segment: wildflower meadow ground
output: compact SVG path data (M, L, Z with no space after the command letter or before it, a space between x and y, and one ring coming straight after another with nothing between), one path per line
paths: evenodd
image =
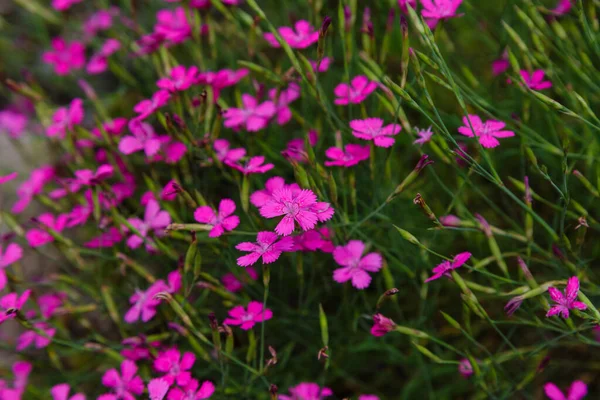
M600 398L600 105L600 0L11 0L0 6L0 400L164 400L237 399L268 400L525 399L578 400Z

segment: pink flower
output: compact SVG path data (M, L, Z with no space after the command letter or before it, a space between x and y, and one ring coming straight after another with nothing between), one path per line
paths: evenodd
M277 29L282 38L291 48L298 49L305 49L318 41L319 37L319 33L307 20L300 20L295 23L294 28L288 27L281 27ZM264 33L263 35L272 47L279 48L280 44L272 33Z
M544 386L544 391L547 397L552 400L581 400L586 396L588 392L587 385L583 381L577 380L572 383L568 391L566 397L563 393L554 383L546 383Z
M346 144L343 150L337 147L331 147L325 151L325 155L333 161L325 161L325 166L339 166L347 168L356 165L360 162L369 159L370 155L370 151L369 146L363 146L355 144Z
M439 220L442 224L443 226L452 227L457 227L461 225L461 221L460 218L454 215L448 214L450 215L443 216L439 218Z
M373 315L373 320L374 324L371 329L371 333L373 336L380 337L394 330L396 324L390 319L378 313Z
M71 7L73 5L81 2L83 0L52 0L52 6L55 10L60 11L65 11Z
M511 131L501 130L507 125L503 122L495 120L488 120L484 124L479 116L469 114L468 117L463 117L463 122L464 126L458 128L459 133L465 136L472 137L478 137L479 141L484 148L493 148L499 145L500 143L497 138L505 138L514 136L516 134ZM472 129L469 120L471 121Z
M125 118L116 118L106 122L102 124L102 129L108 134L112 136L117 136L121 135L125 128L128 124L128 120ZM97 128L92 128L91 133L101 140L103 137L101 130Z
M400 8L403 12L407 12L408 11L407 6L409 6L414 9L416 9L416 0L398 0L398 4Z
M222 323L229 325L240 325L240 328L244 330L250 330L256 323L266 321L271 319L273 315L272 311L269 309L263 309L263 304L257 301L251 301L248 305L246 310L243 306L236 306L229 311L230 318L226 318Z
M0 298L0 325L5 321L9 319L14 319L16 315L17 311L19 311L28 299L31 292L30 290L25 290L20 296L15 292L9 293Z
M558 0L558 2L555 8L551 10L551 13L557 16L563 15L569 13L573 6L573 4L572 0Z
M247 154L245 148L237 148L231 149L229 142L225 139L218 139L214 141L213 148L219 161L225 164L230 166L234 165Z
M118 228L114 227L110 227L109 229L98 236L93 238L84 244L84 247L89 248L109 248L114 246L122 240L123 240L123 235Z
M158 11L157 16L157 22L154 28L155 33L163 36L167 40L173 43L181 43L191 36L192 30L187 18L185 9L182 7L178 7L174 10L168 10L166 9Z
M27 331L22 334L18 337L17 342L16 350L21 351L34 344L35 348L39 349L47 347L51 342L56 332L56 328L51 328L47 323L43 322L38 322L33 324L33 327L45 333L45 335L38 334L38 331L33 330Z
M239 225L240 221L238 216L232 215L235 212L236 206L234 201L230 199L222 199L219 204L218 214L210 206L201 206L195 210L194 215L195 220L201 223L212 225L213 227L209 233L209 237L219 237L226 231L231 231Z
M215 387L213 383L209 381L204 381L198 390L199 383L196 379L191 379L189 383L183 388L179 388L175 387L170 391L168 396L168 400L198 400L207 399L211 397L215 390Z
M76 125L78 125L82 122L84 117L83 102L81 99L77 98L72 100L69 107L61 107L55 112L52 118L52 124L46 130L46 135L49 137L58 137L63 140L67 131L72 131Z
M358 289L365 289L370 285L371 279L370 273L378 272L381 269L383 261L381 255L377 253L369 253L362 257L366 246L362 241L356 240L351 240L344 246L337 246L333 252L333 256L336 263L344 267L334 270L333 278L336 282L341 283L351 280L354 287Z
M32 171L29 179L21 184L17 190L16 193L19 198L10 211L17 214L23 211L30 203L35 195L40 194L45 184L46 183L54 178L55 172L54 168L46 165Z
M287 89L279 91L278 93L277 89L273 89L269 90L269 97L275 105L276 120L279 125L283 125L289 122L292 117L292 113L288 106L291 103L296 100L300 97L300 88L296 83L291 83Z
M168 275L166 284L162 279L155 282L145 291L138 290L130 297L129 301L132 305L124 317L125 322L129 323L133 323L141 319L142 322L147 322L155 316L157 307L161 302L161 300L155 296L161 292L165 292L173 294L180 290L182 278L179 271L173 271Z
M85 64L85 48L84 44L78 41L75 41L68 43L63 39L59 37L51 40L53 51L46 51L42 56L43 62L54 66L55 73L59 75L67 75L72 70L77 70L83 68Z
M272 163L264 164L265 160L265 156L253 156L248 159L242 164L238 163L230 165L230 166L246 175L251 174L262 174L274 168L274 166Z
M430 141L433 134L433 132L431 129L431 125L427 130L423 129L415 128L416 131L419 138L412 143L415 144L420 144L421 146L426 143Z
M244 275L241 281L238 277L232 273L226 273L221 279L223 285L225 289L233 293L239 292L243 287L246 281L248 281ZM258 274L253 267L247 267L244 271L248 274L242 274L248 276L252 280L258 280Z
M292 251L315 251L320 250L327 253L330 253L334 251L334 246L331 240L331 230L325 226L318 229L315 229L304 232L294 237L294 246Z
M144 150L146 156L151 157L158 153L161 147L161 140L155 135L154 130L150 124L134 119L129 122L129 128L133 136L130 135L122 137L119 143L119 151L124 154L128 155L141 150Z
M194 66L187 68L184 66L177 66L170 71L169 78L162 78L157 81L157 86L161 89L167 90L171 92L179 91L183 91L189 88L196 82L198 73L198 68Z
M23 253L22 249L19 245L15 243L10 243L3 252L3 245L0 245L0 291L4 288L7 282L6 274L4 271L5 268L18 261L22 258Z
M195 357L193 353L187 352L182 355L177 349L173 348L160 353L154 362L154 368L158 371L164 373L162 377L170 386L175 382L180 386L186 386L190 381L191 377L191 373L190 371L195 362Z
M467 378L473 375L473 369L471 364L469 360L465 358L461 360L458 366L458 370L461 375L465 378Z
M497 76L503 73L510 68L510 63L508 57L508 52L505 50L500 58L492 62L492 72L494 76Z
M17 179L18 173L16 172L14 172L4 176L0 176L0 185L15 179L16 177Z
M275 229L278 235L286 236L290 235L294 230L295 221L305 231L313 229L318 221L323 222L329 220L333 215L334 211L329 203L317 202L317 196L310 190L303 190L295 192L285 187L275 191L269 201L260 208L260 215L266 218L274 218L280 216L284 216Z
M169 100L171 96L167 90L160 90L153 94L152 98L144 100L135 105L133 110L140 115L136 116L138 120L142 120L146 118L152 114L157 110L162 107L166 105Z
M169 201L173 201L174 200L181 189L180 185L174 180L170 180L165 186L162 191L160 196L161 200Z
M0 111L0 133L4 133L8 134L12 138L17 138L21 137L27 125L28 120L26 116L20 112L9 110L8 109Z
M292 237L285 237L278 240L278 236L274 232L263 231L257 233L257 243L247 242L243 242L237 245L235 249L251 253L247 255L237 258L237 265L245 267L255 264L261 256L262 258L263 264L269 264L276 261L284 251L290 251L292 248L294 243Z
M151 380L148 384L148 391L150 400L163 400L169 390L170 385L167 381L161 378L156 378Z
M198 83L204 85L208 85L212 87L213 91L213 101L217 102L221 90L227 87L233 86L250 73L248 69L231 70L229 69L224 69L216 72L212 72L210 71L202 73L198 76Z
M102 181L112 176L114 171L113 166L108 164L103 164L95 171L90 170L86 169L75 171L75 183L82 185L90 186L94 186L98 184Z
M392 137L398 134L402 129L400 125L396 124L390 124L384 127L383 124L383 120L378 118L369 118L362 120L354 120L349 123L352 130L352 134L356 137L365 140L372 140L376 146L386 148L391 146L395 143L395 139Z
M556 304L551 307L545 316L548 317L559 314L565 319L569 318L569 309L587 310L587 304L575 300L577 297L579 289L579 281L577 277L573 275L568 281L563 295L560 291L553 287L549 287L548 290L551 298Z
M378 396L369 394L363 394L358 397L358 400L380 400L380 398Z
M243 94L242 97L243 108L236 108L232 107L225 110L223 114L224 122L224 127L233 128L245 127L248 132L255 132L264 129L268 124L269 120L275 115L276 109L274 103L271 101L266 101L260 104L259 105L256 98L248 94Z
M145 211L144 220L137 218L131 218L127 221L140 233L141 237L136 233L132 234L127 241L128 246L133 249L137 248L141 245L151 232L160 237L164 234L164 229L170 224L171 220L169 213L166 211L161 211L159 205L156 201L152 200L148 202ZM146 245L146 249L151 249L153 248L150 240Z
M316 61L310 60L310 63L314 71L321 73L328 71L329 68L333 60L331 57L323 57L321 60L320 64Z
M38 298L38 305L40 309L41 314L43 318L48 319L52 317L55 313L57 309L62 305L66 297L65 293L60 292L58 293L50 293L43 295Z
M44 213L36 218L42 229L33 228L28 231L25 236L28 242L31 247L39 247L54 241L54 237L43 228L51 229L54 231L59 233L63 231L69 218L68 214L61 214L55 217L52 213Z
M293 193L299 193L302 189L295 183L286 186L284 178L276 176L271 178L266 181L264 190L259 190L253 193L250 197L250 202L255 206L259 208L266 204L270 200L271 200L274 192L285 187L289 188Z
M113 16L111 12L113 10L100 10L93 14L85 21L83 25L83 29L87 37L91 37L95 36L98 32L109 29L112 25L112 18Z
M453 270L458 268L467 262L471 258L471 253L467 252L463 252L455 256L452 262L446 260L433 268L433 275L429 278L424 281L429 282L440 278L443 276L451 277L450 272Z
M296 161L302 163L308 162L308 155L305 149L305 138L296 138L291 140L287 143L287 147L280 153L287 159ZM309 144L312 148L316 145L318 138L318 133L314 130L310 130L308 133Z
M331 389L327 387L321 388L317 383L302 382L296 386L289 389L290 395L280 395L279 398L281 400L322 400L325 398L334 395Z
M461 16L463 14L456 14L457 10L462 3L463 0L422 0L423 9L421 13L427 24L431 29L435 28L438 22L442 20Z
M341 83L334 88L334 93L337 98L333 101L337 105L347 105L351 103L356 104L362 103L377 87L377 83L369 80L366 76L359 75L353 78L350 84L345 83Z
M121 45L119 41L114 39L107 39L103 45L98 53L94 54L87 65L86 70L89 74L98 74L104 72L108 67L108 57L113 54L120 49Z
M545 73L543 70L537 70L531 73L525 70L521 70L520 73L527 87L533 90L543 90L552 87L552 83L549 81L544 81Z
M12 369L14 377L13 384L13 388L8 388L4 380L0 378L0 395L3 400L21 400L23 394L27 385L28 378L33 366L29 362L23 361L19 361L12 364Z
M163 161L169 164L175 164L183 158L187 151L187 147L184 143L174 140L168 135L162 135L157 137L160 143L161 152L150 157L150 162L158 162Z
M135 363L129 360L124 360L121 364L121 374L114 368L107 371L102 378L102 384L112 390L113 394L104 394L98 397L98 400L133 400L135 399L134 395L141 395L144 390L144 384L142 379L137 374L138 369Z
M64 384L59 384L52 387L51 392L50 390L53 400L85 400L86 398L84 394L80 393L75 394L69 398L69 393L71 389L68 383L62 383Z

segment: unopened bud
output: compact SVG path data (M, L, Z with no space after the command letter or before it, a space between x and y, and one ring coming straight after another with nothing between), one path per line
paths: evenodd
M325 360L325 359L329 358L328 353L327 355L328 346L325 346L325 347L319 350L317 357L320 362L321 359Z

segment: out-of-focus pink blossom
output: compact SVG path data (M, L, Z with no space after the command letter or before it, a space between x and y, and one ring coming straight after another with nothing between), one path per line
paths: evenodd
M219 204L218 213L209 206L202 206L196 209L194 213L194 217L196 221L205 224L212 225L213 227L209 233L209 237L218 237L227 231L231 231L239 225L240 221L238 216L232 214L235 212L236 206L234 201L230 199L222 199Z
M155 33L163 36L167 40L173 43L181 43L190 37L192 32L191 27L187 19L186 10L182 7L178 7L173 10L164 9L157 12L157 22L154 28Z
M138 368L134 362L130 360L124 360L121 364L121 374L114 368L107 371L102 378L102 384L111 389L113 393L100 395L97 400L134 400L136 395L141 395L144 390L144 383L140 376L137 375Z
M272 311L269 309L263 309L263 303L256 301L252 301L248 304L247 309L242 306L236 306L229 311L229 318L224 319L223 323L229 325L239 325L242 330L250 330L256 323L266 321L271 319L273 315Z
M171 96L167 90L160 90L153 94L152 98L144 100L135 105L133 110L139 114L136 119L138 120L142 120L146 118L152 114L157 110L161 108L167 104Z
M448 214L450 215L443 216L439 218L439 220L442 224L444 226L453 227L457 227L461 225L461 221L460 218L454 215Z
M235 275L232 273L228 273L223 276L221 280L225 289L231 292L235 293L241 291L248 277L252 280L258 280L258 274L253 267L246 267L243 272L239 273L242 275L241 280Z
M407 6L410 6L411 8L416 9L417 2L415 1L417 0L398 0L398 4L401 10L406 13L408 11Z
M55 313L57 309L61 306L66 298L66 294L61 292L56 293L50 293L40 296L37 300L40 311L43 318L48 319L52 317Z
M15 139L21 137L24 132L28 122L28 118L20 112L8 109L0 111L0 133L4 133L11 137Z
M381 314L375 314L373 317L374 326L371 329L371 333L373 336L380 337L394 330L396 324L390 319L386 317Z
M249 69L244 69L234 70L228 69L224 69L214 72L209 71L199 74L198 79L198 84L211 86L213 91L213 101L217 101L221 90L227 87L233 86L249 74Z
M77 70L83 68L85 64L85 45L79 41L67 42L62 38L53 38L51 43L53 50L45 52L42 56L43 63L53 65L55 73L59 75L67 75L72 70Z
M359 75L353 78L350 84L345 83L341 83L333 90L336 97L334 101L335 104L339 105L358 104L363 102L377 87L377 83L369 80L366 76Z
M567 392L566 397L563 393L554 383L549 382L544 385L544 391L547 397L551 400L581 400L588 394L588 390L587 386L583 381L577 380L572 383Z
M328 253L332 253L334 249L333 243L331 240L331 229L324 227L311 230L302 233L294 237L294 246L291 251L315 251L319 250Z
M90 38L96 35L98 32L109 29L112 25L113 14L112 10L99 10L93 14L85 21L83 25L83 29L87 37Z
M398 134L402 129L400 125L396 124L390 124L384 127L383 124L383 120L378 118L369 118L361 120L354 120L349 123L352 130L352 134L356 137L365 140L372 140L375 146L388 148L392 146L395 142L394 136Z
M280 125L285 125L292 117L292 113L288 105L300 97L300 88L296 83L291 83L287 89L278 92L277 89L273 89L269 90L269 97L275 105L276 122Z
M82 2L84 0L52 0L52 6L55 10L60 11L65 11L69 9L72 5Z
M235 148L231 149L229 141L225 139L218 139L214 141L213 148L219 161L225 164L230 166L234 165L247 154L245 148Z
M553 15L560 16L569 13L573 6L573 0L558 0L556 7L554 9L550 10Z
M156 378L151 380L148 384L148 393L151 400L163 400L167 394L169 390L170 386L168 382L161 378Z
M93 238L84 244L84 247L91 248L108 248L112 247L121 241L124 237L120 230L115 227L110 227L109 229L98 236Z
M282 38L291 48L300 49L305 49L318 41L319 37L319 33L307 20L300 20L295 23L294 28L288 27L281 27L277 29ZM269 43L273 47L277 48L281 47L273 33L264 33L264 37Z
M190 371L194 364L196 359L193 353L187 352L182 355L176 348L172 348L160 353L154 361L154 369L164 374L161 378L165 380L170 385L176 382L180 386L185 386L191 381L191 373Z
M152 240L148 237L152 231L156 237L164 236L164 229L170 224L171 220L169 213L166 211L161 211L159 204L155 201L151 199L146 206L144 217L144 221L138 218L131 218L127 221L136 229L138 233L133 233L127 240L127 245L133 249L137 248L146 241L146 250L153 250Z
M155 282L145 291L137 289L134 294L130 297L129 301L132 306L127 312L124 317L125 322L129 323L133 323L139 320L146 323L156 315L156 309L161 302L161 300L155 296L160 292L175 293L181 288L181 275L178 271L174 271L169 274L167 281L159 280Z
M294 242L291 237L286 237L279 239L278 235L272 232L266 231L257 233L257 243L247 242L243 242L235 246L237 250L248 252L251 253L237 258L237 264L241 266L246 267L254 264L262 257L263 264L269 264L275 262L283 252L289 251L293 248Z
M365 249L365 245L362 241L356 240L351 240L344 246L337 246L333 252L333 256L336 263L342 267L335 270L333 274L333 279L340 284L351 280L353 286L358 289L365 289L370 285L371 279L370 273L378 272L383 267L383 260L380 254L374 252L363 255Z
M129 129L133 135L129 135L122 137L119 143L119 151L124 154L131 154L138 151L143 150L148 157L154 156L161 149L161 140L155 135L153 127L149 124L135 119L129 122Z
M320 65L317 60L310 60L310 63L314 71L321 73L328 71L329 68L333 60L331 57L323 57L321 60Z
M45 213L37 217L37 221L40 225L41 229L35 228L31 229L26 233L25 237L31 247L39 247L54 241L54 237L42 228L50 229L59 233L63 231L66 226L69 216L66 214L61 214L55 217L52 213Z
M75 175L74 182L81 185L90 186L94 186L100 183L100 182L109 178L113 175L114 169L112 165L107 164L103 164L95 171L86 169L75 171Z
M171 70L168 78L162 78L157 81L157 86L161 89L168 90L172 92L185 90L192 86L198 80L198 68L194 66L187 68L184 66L177 66Z
M289 389L289 395L279 395L279 400L322 400L333 395L332 389L325 387L321 388L318 384L314 383L306 382L302 382L296 386Z
M473 369L471 364L469 360L465 358L461 360L458 366L458 370L461 375L465 378L466 378L470 377L473 373Z
M467 262L471 258L471 253L467 252L463 252L455 256L452 262L446 260L433 268L433 275L424 281L429 282L440 278L443 276L451 277L450 276L451 271L458 268Z
M243 127L250 132L255 132L264 129L267 125L270 119L275 115L276 111L275 104L271 101L266 101L259 104L256 98L248 94L242 94L242 101L243 107L239 108L231 107L224 111L223 115L224 121L224 126L230 128L236 128Z
M7 282L7 278L4 269L20 260L22 258L23 252L22 248L16 243L11 243L4 250L2 245L0 245L0 290L4 289Z
M280 153L287 159L296 161L302 163L308 162L308 155L305 149L305 138L296 138L288 141L286 148ZM318 134L314 129L308 132L309 145L313 148L316 144L318 139Z
M21 213L29 204L32 200L34 196L41 193L45 184L54 178L55 172L54 168L46 165L32 171L29 179L21 184L17 189L16 193L19 198L10 211L14 213Z
M0 325L5 321L9 319L15 319L17 311L21 311L20 310L28 299L30 295L31 291L26 289L20 296L15 292L9 293L0 298Z
M423 129L415 128L418 138L412 143L415 144L420 144L421 146L426 143L430 141L433 134L432 127L430 126L427 130Z
M204 381L201 386L198 381L193 378L185 387L179 388L175 387L170 391L168 396L168 400L201 400L210 398L215 391L215 387L213 383L209 381Z
M547 89L552 87L552 83L550 81L544 80L545 76L545 72L542 70L537 70L531 73L525 70L521 70L520 73L527 87L533 90L542 90Z
M337 147L331 147L326 150L325 154L330 160L325 161L325 166L339 166L348 168L356 165L360 162L369 159L370 155L370 149L368 145L364 146L353 144L346 144L343 150Z
M69 398L69 393L71 389L68 383L64 383L53 386L50 392L52 396L53 400L86 400L85 394L79 393L74 394Z
M457 10L462 3L463 0L420 0L423 7L421 13L425 20L428 26L432 29L436 27L439 21L462 16L462 14L457 14Z
M17 338L16 350L21 351L33 345L38 349L44 348L48 346L51 342L56 332L56 329L51 327L45 322L37 322L32 325L37 330L30 330L23 333ZM40 331L44 332L44 334L37 333Z
M67 132L73 130L75 126L81 124L84 118L83 101L78 98L72 100L69 106L59 108L54 114L52 118L52 123L46 130L46 135L49 137L57 137L61 139L64 139Z
M121 45L119 41L114 39L107 39L105 43L102 46L99 52L93 55L87 65L86 69L89 74L98 74L104 72L108 67L108 57L115 53L120 49Z
M4 176L0 176L0 185L13 180L17 178L18 174L17 172L14 172Z
M262 174L274 168L274 164L270 163L264 164L265 160L265 156L254 156L248 158L245 162L241 161L235 164L231 164L230 166L246 175L251 174Z

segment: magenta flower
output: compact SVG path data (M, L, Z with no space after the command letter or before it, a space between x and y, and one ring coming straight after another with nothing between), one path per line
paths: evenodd
M289 389L289 395L279 395L279 400L322 400L333 395L332 389L325 387L321 388L317 383L302 382L296 386Z
M162 191L160 197L161 200L170 201L172 201L176 199L177 195L182 189L180 185L174 180L170 180L165 186Z
M408 11L407 6L409 6L414 9L416 9L416 4L417 6L416 0L398 0L398 4L400 8L403 12L407 12Z
M473 373L473 369L471 364L469 360L465 358L461 359L458 368L459 373L465 378L469 378Z
M380 399L377 395L367 394L363 394L358 397L358 400L380 400Z
M442 224L443 226L452 227L457 227L461 225L461 221L459 217L455 216L456 215L448 214L450 215L443 216L439 218L439 220Z
M508 57L508 52L505 50L500 58L492 62L492 72L494 76L497 76L503 73L510 68L510 63Z
M415 128L417 134L419 138L412 143L414 144L420 144L421 146L426 143L430 141L433 134L432 127L430 126L427 130L423 129Z
M224 69L216 72L212 72L210 71L202 73L198 76L198 82L199 84L211 86L213 91L213 101L217 102L221 90L227 87L233 86L250 73L248 69L231 70L229 69Z
M0 185L13 180L17 178L18 174L17 172L14 172L4 176L0 176Z
M305 149L305 138L296 138L288 141L286 148L281 153L285 158L289 160L293 160L297 162L304 163L308 162L308 155ZM318 133L314 130L310 130L308 133L309 144L312 148L316 145L318 138Z
M262 174L274 168L274 164L270 163L264 164L265 160L265 156L253 156L248 159L242 164L238 163L230 165L230 166L246 175L251 174Z
M347 168L356 165L360 162L369 159L370 155L370 151L369 146L363 146L355 144L346 144L343 150L337 147L331 147L325 151L325 155L332 160L325 161L325 166L339 166Z
M331 240L331 230L325 226L320 228L307 231L300 234L294 237L294 246L291 251L308 251L313 252L319 250L328 253L332 253L334 249L333 243Z
M374 324L371 329L371 333L373 336L380 337L394 330L396 324L390 319L378 313L373 315L373 320Z
M271 319L273 315L272 311L269 309L263 309L263 303L256 301L251 301L248 305L246 310L243 306L236 306L229 311L229 318L224 319L223 323L229 325L239 325L242 330L249 330L257 323L266 321Z
M289 122L292 117L292 113L288 105L300 97L300 88L296 83L291 83L287 89L278 92L277 89L271 89L268 93L269 97L275 106L276 121L279 125L283 125Z
M307 20L298 20L295 24L294 28L288 27L281 27L277 29L282 38L291 48L300 49L305 49L318 41L319 37L319 33ZM272 33L264 33L263 35L272 47L279 48L280 44Z
M44 213L36 218L37 221L42 229L35 228L31 229L26 233L25 237L31 247L39 247L54 241L54 237L43 228L51 229L54 231L59 233L63 231L69 219L69 214L61 214L55 217L52 213Z
M119 151L124 154L128 155L141 150L144 150L146 156L151 157L158 153L161 147L161 140L155 135L154 130L150 124L134 119L129 122L129 129L133 135L130 135L122 137L119 143Z
M573 5L573 1L571 0L558 0L558 2L555 8L551 10L550 10L553 15L560 16L566 14L572 9Z
M240 292L247 280L245 275L240 281L237 276L232 273L226 273L221 279L223 285L225 289L233 293ZM254 281L258 279L258 274L253 267L246 267L244 270L249 278Z
M52 0L52 6L55 10L60 11L65 11L71 7L73 5L81 2L84 0Z
M284 251L290 251L294 244L292 237L285 237L278 240L277 234L267 231L262 231L257 234L257 243L247 242L243 242L237 245L235 249L251 253L247 255L237 258L237 265L245 267L255 264L261 256L262 258L263 264L269 264L276 261Z
M157 86L161 89L167 90L171 92L180 91L184 91L193 85L198 80L198 68L194 66L187 68L184 66L177 66L171 70L168 78L162 78L157 81Z
M549 81L544 81L545 73L543 70L537 70L531 73L525 70L521 70L520 73L527 87L533 90L542 90L547 89L552 87L552 83Z
M434 29L439 21L462 16L462 14L456 14L457 10L462 3L463 0L422 0L423 9L421 13L430 29Z
M22 249L19 245L15 243L10 243L3 252L2 244L0 247L0 291L4 288L7 282L6 274L4 270L6 268L12 264L18 261L22 258L23 253Z
M551 298L556 304L551 307L547 313L546 317L557 315L561 315L565 319L569 318L569 309L587 310L587 304L575 300L577 297L579 289L579 280L576 276L572 276L568 281L563 295L560 291L553 287L549 287L548 290Z
M82 122L84 117L83 102L81 99L77 98L72 100L69 107L61 107L55 112L52 118L52 123L46 130L46 135L49 137L57 137L63 140L67 131L72 131L76 125L78 125Z
M9 319L14 319L16 315L17 311L19 311L28 299L30 295L31 291L26 289L20 296L15 292L9 293L0 298L0 325L5 321Z
M168 275L167 282L160 280L154 282L146 291L142 291L137 288L135 292L130 298L129 301L132 306L125 315L124 318L125 322L129 323L133 323L141 319L142 322L147 322L156 315L156 309L161 301L160 299L155 297L158 293L165 292L172 294L180 290L182 278L179 271L173 271Z
M191 373L190 371L195 362L195 356L192 352L187 352L182 355L177 349L173 348L160 353L154 362L154 367L157 371L166 374L161 377L171 386L175 381L180 386L185 386L191 381Z
M333 255L335 262L343 267L335 270L333 274L333 278L336 282L341 283L351 280L354 287L358 289L365 289L370 285L371 279L370 273L378 272L382 267L383 261L380 254L372 252L362 256L365 249L365 245L362 241L356 240L351 240L344 246L338 246L333 250Z
M230 199L222 199L219 204L218 213L209 206L201 206L195 210L194 215L195 220L204 224L212 225L213 227L209 233L209 237L219 237L226 231L231 231L239 225L240 221L238 216L232 214L236 211L236 206L234 201Z
M243 108L236 108L232 107L225 110L223 114L224 122L224 126L230 128L238 128L243 126L248 132L255 132L265 128L268 124L269 120L275 115L276 109L274 103L271 101L266 101L260 104L259 105L256 98L248 94L243 94L242 97Z
M162 107L166 105L169 100L171 96L167 90L160 90L153 94L152 99L147 99L140 102L134 106L133 110L140 115L136 116L138 120L142 120L146 118L152 114L157 110Z
M225 164L230 166L234 165L247 154L245 148L237 148L231 149L229 141L225 139L218 139L214 141L213 148L216 154L218 160Z
M121 374L114 368L107 371L102 378L102 384L111 389L113 393L100 395L97 400L135 400L135 395L141 395L144 390L144 383L140 376L136 375L138 369L135 363L129 360L124 360L121 364Z
M336 98L333 102L337 105L360 104L377 88L377 83L369 80L366 76L359 75L353 78L350 84L345 83L341 83L333 90Z
M32 200L34 196L41 193L44 185L54 178L55 172L54 168L49 166L43 166L32 171L29 179L21 184L17 190L16 193L19 198L12 208L11 211L18 214L26 208Z
M588 391L587 385L583 381L577 380L572 383L568 391L566 397L563 393L554 383L546 383L544 386L544 391L547 397L552 400L581 400L587 395Z
M72 70L77 70L83 68L85 64L85 48L84 44L78 41L75 41L68 43L62 38L53 38L51 43L53 50L44 52L42 56L43 62L54 66L55 73L59 75L67 75Z
M446 260L433 268L433 275L424 281L429 282L440 278L443 276L451 277L450 272L453 270L458 268L467 262L471 258L471 253L467 252L463 252L455 256L452 262Z
M169 164L175 164L183 158L187 151L187 147L184 143L174 140L168 135L162 135L157 137L160 143L161 152L150 157L150 162L158 162L163 161Z
M16 350L21 351L33 345L38 349L44 348L48 346L51 342L56 332L56 328L51 328L47 323L43 322L37 322L33 324L34 328L45 333L45 335L41 335L35 330L30 330L25 332L18 337L17 340Z
M109 29L112 25L112 18L113 16L111 12L113 10L99 10L93 14L85 21L83 25L83 29L87 37L90 38L96 35L100 31Z
M86 400L85 395L81 393L77 393L69 397L69 393L71 389L68 383L62 383L64 384L59 384L52 387L50 392L52 396L53 400Z
M459 133L465 136L472 137L477 137L482 146L486 148L494 148L500 144L497 138L504 138L511 137L515 135L513 131L501 130L507 125L503 122L495 120L488 120L484 124L479 116L469 114L468 117L463 117L463 122L464 126L458 128ZM469 120L471 121L471 125L469 125Z
M120 230L115 227L110 227L108 230L95 237L88 241L84 243L84 247L89 248L109 248L114 246L121 241L124 237Z
M317 196L310 190L303 190L296 192L285 187L274 192L271 199L260 208L260 215L266 218L273 218L283 216L283 218L276 227L275 230L279 235L286 236L290 235L294 230L295 222L305 231L313 229L318 221L323 222L329 220L333 215L334 211L329 203L317 202Z
M151 400L163 400L169 390L170 386L164 379L160 378L156 378L151 380L148 384L148 393Z
M19 361L12 364L12 369L14 377L12 389L8 387L3 379L0 379L0 394L3 400L21 400L23 394L27 385L28 378L33 365L25 361Z
M0 133L4 133L8 134L12 138L17 138L21 137L27 125L28 120L26 116L20 112L9 110L8 109L0 111Z
M102 124L102 129L107 133L112 136L120 136L123 132L125 128L128 124L128 120L125 118L116 118L106 122ZM91 133L101 140L103 137L101 130L97 128L92 128Z
M318 61L314 61L316 60L310 60L310 63L314 71L321 73L328 71L329 67L330 67L333 60L331 57L323 57L319 65Z
M75 183L82 185L91 186L97 185L102 181L112 176L114 172L113 166L108 164L103 164L95 171L90 170L86 169L75 171Z
M98 74L104 72L108 67L108 57L115 53L120 49L121 45L119 41L114 39L107 39L103 45L98 53L94 54L87 65L86 70L89 74Z
M174 10L168 10L166 9L158 11L157 16L157 22L154 28L154 32L159 35L161 35L167 40L173 43L181 43L191 36L192 30L187 18L185 9L182 7L178 7Z
M150 233L153 232L155 236L161 237L160 236L164 235L164 229L170 224L171 220L169 213L166 211L161 211L158 203L154 200L150 200L145 208L144 220L137 218L131 218L127 221L139 232L140 236L136 233L132 234L127 240L127 244L130 248L134 249L138 248L147 238L146 249L148 250L153 249L152 243L147 239Z
M400 125L396 124L390 124L384 127L383 124L383 120L378 118L369 118L362 120L354 120L349 123L352 130L352 134L356 137L365 140L372 140L376 146L386 148L391 146L395 143L395 139L392 137L398 134L402 129Z
M48 319L52 317L55 313L57 309L61 306L66 298L66 294L61 292L57 293L50 293L40 296L39 297L37 302L40 309L41 314L43 318Z
M170 391L168 396L168 400L198 400L207 399L211 397L215 390L215 387L213 383L209 381L204 381L200 387L198 380L191 379L189 383L182 388L175 387Z
M276 176L268 179L265 184L265 189L254 192L250 197L250 202L255 206L259 208L266 204L270 200L273 198L273 193L278 190L287 187L295 194L299 193L302 189L295 183L286 186L284 178Z

